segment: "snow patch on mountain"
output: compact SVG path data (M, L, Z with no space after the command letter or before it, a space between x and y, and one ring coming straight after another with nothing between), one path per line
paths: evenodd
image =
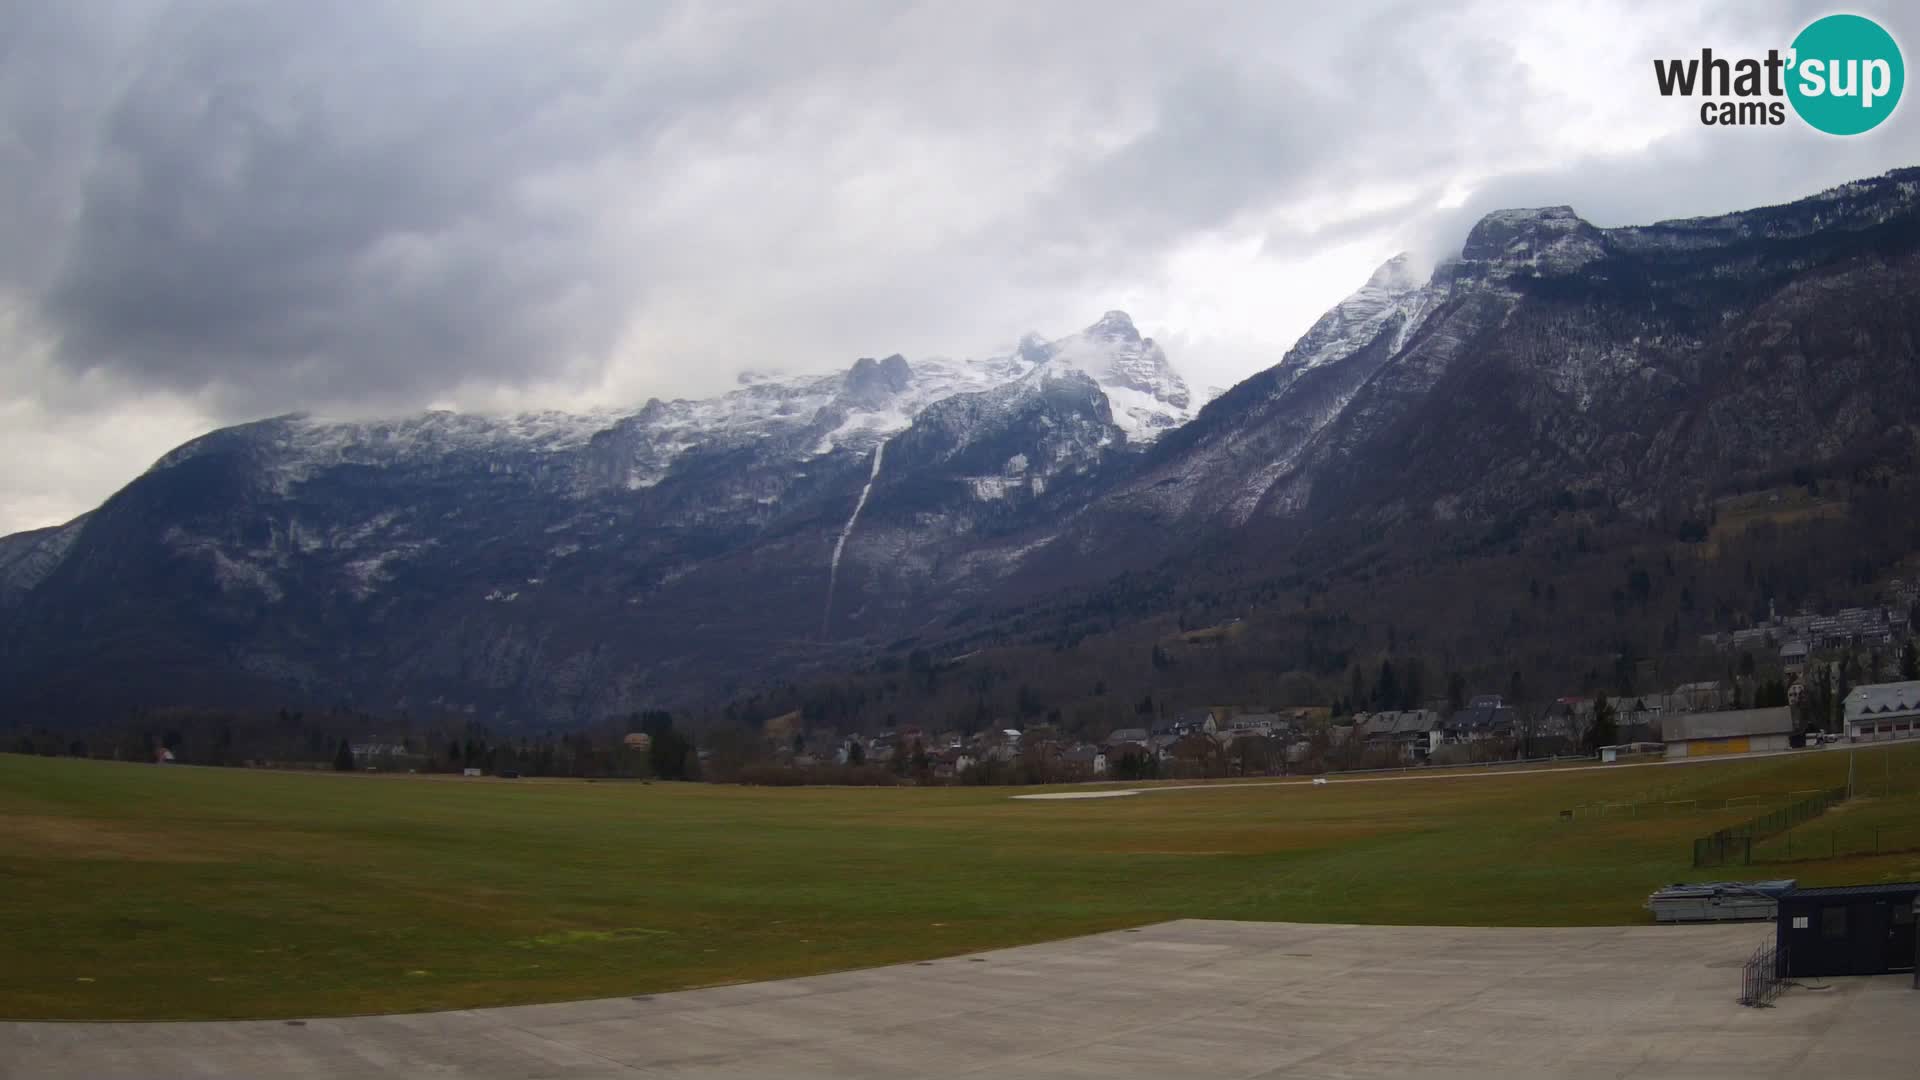
M850 516L839 534L830 557L828 588L823 611L822 632L826 633L831 623L832 607L839 570L846 543L853 533L861 513L868 501L875 483L879 479L887 443L883 440L876 445L873 452L871 468L866 483L862 488Z
M735 390L707 399L650 400L640 408L570 413L550 410L502 416L441 411L387 418L339 419L299 413L218 431L183 445L160 459L153 469L167 469L211 450L245 445L262 488L282 496L326 470L346 466L438 469L464 463L582 496L606 490L640 492L659 486L690 454L749 451L762 460L800 462L843 453L867 455L936 403L1037 379L1043 384L1076 372L1092 380L1108 398L1114 422L1133 445L1144 445L1192 417L1193 397L1156 342L1142 336L1123 312L1110 312L1085 330L1051 342L1031 335L1010 352L978 360L862 358L846 370L814 376L742 372ZM778 502L777 492L761 491L750 497L763 506Z

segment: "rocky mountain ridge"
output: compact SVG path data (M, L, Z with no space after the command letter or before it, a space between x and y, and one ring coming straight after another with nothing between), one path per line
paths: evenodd
M1178 580L1229 551L1242 567L1306 559L1310 541L1524 521L1533 507L1592 499L1648 517L1689 513L1718 490L1773 469L1912 449L1916 435L1920 268L1920 171L1902 170L1777 207L1630 228L1596 228L1567 207L1494 212L1424 280L1397 257L1318 321L1276 365L1199 406L1158 347L1117 312L1057 342L1028 337L1007 355L973 363L865 358L843 373L802 379L749 377L727 396L583 418L544 413L498 421L444 414L347 425L290 416L215 432L184 446L88 516L61 528L0 539L0 690L44 712L172 701L323 699L378 709L466 711L502 722L567 723L674 700L716 700L745 687L964 633L986 641L1017 625L1028 601L1154 567Z

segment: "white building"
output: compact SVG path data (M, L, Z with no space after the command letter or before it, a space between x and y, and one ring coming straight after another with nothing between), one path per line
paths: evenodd
M1920 681L1908 681L1856 687L1843 702L1845 735L1856 741L1878 741L1920 737Z

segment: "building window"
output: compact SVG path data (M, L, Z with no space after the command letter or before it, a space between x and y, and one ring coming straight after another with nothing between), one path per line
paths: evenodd
M1848 935L1847 908L1835 905L1823 908L1821 914L1821 932L1823 937L1829 939L1845 939Z

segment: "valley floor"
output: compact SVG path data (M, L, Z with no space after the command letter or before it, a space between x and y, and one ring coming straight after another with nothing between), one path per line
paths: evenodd
M1645 925L1647 894L1674 881L1793 876L1806 885L1920 879L1920 804L1902 794L1920 788L1920 745L1890 751L1812 752L1698 766L1564 770L1418 782L1151 787L1139 798L1015 801L1007 788L777 789L675 784L495 781L167 767L0 755L0 1018L53 1020L265 1020L488 1007L657 993L923 961L1184 919L1491 927ZM1789 862L1693 869L1691 839L1847 780L1850 762L1897 797L1859 800L1796 829Z

